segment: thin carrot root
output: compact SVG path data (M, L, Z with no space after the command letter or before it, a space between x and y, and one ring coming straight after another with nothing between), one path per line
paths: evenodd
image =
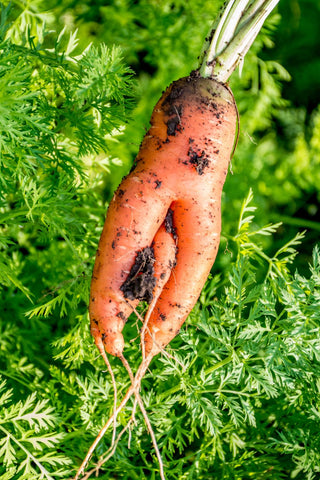
M113 447L112 444L104 456L99 460L95 466L95 467L90 470L85 474L84 475L81 480L85 480L89 479L92 474L96 474L97 477L99 470L102 466L105 463L113 456L116 450L118 444L121 438L125 432L129 429L130 429L131 425L136 423L135 416L136 409L137 405L137 400L135 399L133 406L132 413L130 418L126 425L123 428L118 435L115 441ZM128 444L128 448L130 449L130 447Z
M116 420L119 414L126 405L131 397L135 395L140 408L142 404L142 414L145 410L140 396L135 394L139 391L142 379L153 357L149 356L140 365L134 378L130 369L131 384L121 402L102 428L89 449L73 480L79 480L85 469L90 459L98 444L105 434L108 429ZM161 474L163 474L163 466L162 461L159 462ZM147 426L152 432L152 428L149 419ZM112 447L117 443L118 439L116 438ZM103 359L107 358L104 351ZM166 479L162 475L161 480ZM128 423L125 428L128 429ZM154 435L153 433L154 441L155 439ZM131 423L129 419L129 423Z
M128 448L129 451L131 449L131 445L132 431L131 425L137 425L137 421L135 416L137 404L137 400L135 398L134 402L131 417L129 421L125 427L123 428L125 429L129 428Z
M101 338L97 338L96 340L96 344L103 359L106 365L111 377L113 387L114 395L114 409L113 407L114 412L116 411L117 403L117 387L115 377L110 363L106 354L104 346ZM114 445L116 436L116 416L114 416L113 431L111 445L112 446Z
M83 473L90 459L98 444L103 437L110 426L114 422L114 418L117 418L118 414L120 413L134 393L134 389L133 386L130 386L118 407L116 409L102 428L92 444L89 449L73 480L78 480Z
M161 480L165 480L165 478L162 458L160 452L152 426L150 420L146 411L141 397L139 392L141 384L142 377L141 376L140 384L136 386L135 393L135 397L139 405L141 412L143 416L150 435L152 440L153 446L158 460ZM136 383L132 372L131 368L129 364L123 355L120 358L129 375L132 384ZM150 363L151 358L143 361L141 365L143 365L144 362L148 364Z

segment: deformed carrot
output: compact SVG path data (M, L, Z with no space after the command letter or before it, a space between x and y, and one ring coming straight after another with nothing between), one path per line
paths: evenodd
M124 344L121 331L128 316L140 300L150 302L156 291L162 291L149 322L150 333L145 333L146 351L157 353L172 339L197 300L215 258L219 243L221 194L233 145L237 119L236 109L233 97L228 88L212 79L206 79L195 74L172 83L155 106L151 119L151 126L142 143L135 167L118 188L110 205L100 242L93 274L90 305L91 330L94 337L102 336L107 352L118 356L122 354ZM155 273L160 267L156 257L161 247L170 250L165 255L167 262L160 276ZM152 336L159 347L152 347Z

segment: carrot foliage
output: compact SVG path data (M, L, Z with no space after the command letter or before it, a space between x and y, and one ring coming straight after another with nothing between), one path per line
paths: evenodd
M9 10L2 5L0 44L0 480L70 479L94 438L113 410L113 391L110 378L90 336L87 307L93 260L113 186L128 169L144 133L155 100L171 80L190 73L215 12L217 2L119 1L98 8L96 2L85 0L78 2L64 1L45 14L52 2L12 2ZM277 28L282 36L289 35L277 12L271 16L246 59L240 81L236 73L232 80L241 116L241 138L224 191L222 240L217 262L197 304L180 333L167 348L169 355L155 357L142 383L141 393L161 450L167 479L281 479L315 480L320 478L319 358L320 326L320 249L316 244L319 228L319 106L296 104L281 90L291 76L274 58L281 58L290 72L290 63L271 49ZM136 412L137 423L121 437L115 455L102 465L98 479L159 479L158 464L140 411ZM139 321L133 314L126 327L126 356L135 371L141 358L138 334ZM120 397L131 383L118 358L111 359ZM107 452L111 442L111 431L106 434L95 451L91 466ZM118 420L118 431L128 422L133 408L130 401ZM61 34L61 21L68 27ZM95 43L88 48L87 36Z

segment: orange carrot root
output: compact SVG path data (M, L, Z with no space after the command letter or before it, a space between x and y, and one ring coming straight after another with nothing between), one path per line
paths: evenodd
M233 96L226 86L208 78L204 79L195 74L172 83L156 104L151 119L151 126L143 141L133 170L122 182L111 201L99 245L93 274L90 301L91 331L95 339L101 338L108 353L118 356L122 354L124 347L122 331L126 319L141 300L150 302L157 297L152 314L148 318L148 330L143 329L142 350L145 355L159 353L177 333L196 302L216 256L220 237L220 212L221 194L232 150L237 120L237 112Z
M143 140L133 169L121 182L109 206L105 223L99 244L92 277L89 308L91 333L111 375L114 391L114 411L92 444L74 479L79 479L97 445L109 427L114 424L111 446L106 455L82 478L85 480L98 470L114 453L121 436L134 423L135 409L139 406L150 434L159 463L161 480L165 480L163 464L152 426L140 395L141 382L154 356L161 352L178 333L197 300L216 257L220 240L221 220L221 195L227 171L239 137L239 128L234 142L239 115L232 92L226 84L231 74L243 59L267 17L279 0L266 0L262 2L249 2L245 0L229 0L225 5L206 40L200 59L200 68L189 76L172 83L165 91L155 106L150 121L151 125ZM133 311L143 324L140 332L142 360L135 376L123 354L125 344L122 332L126 321ZM131 384L118 406L116 382L106 352L119 358L129 374ZM116 418L132 396L135 397L131 418L116 437ZM148 302L149 307L144 318L136 311L140 301Z

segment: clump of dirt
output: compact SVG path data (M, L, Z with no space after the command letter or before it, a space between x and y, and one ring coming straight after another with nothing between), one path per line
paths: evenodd
M182 111L182 104L177 104L177 100L183 93L184 89L180 87L174 85L171 91L165 99L162 104L163 109L167 116L170 117L166 122L167 126L167 136L175 136L178 131L179 133L182 129L181 121Z
M127 319L126 315L121 311L120 311L115 315L119 318L125 323L126 323Z
M150 303L153 298L153 293L156 283L156 279L154 275L154 267L155 259L153 246L149 247L146 247L137 253L134 265L133 265L127 278L120 288L126 298L130 300L134 300L136 299Z
M179 128L180 120L178 116L174 116L174 117L169 119L167 122L167 135L175 136L176 134L176 132Z
M189 77L186 77L186 81L189 82L193 81L192 80L200 78L200 74L199 70L194 70L190 73Z
M162 106L165 106L167 104L171 105L171 103L182 95L184 90L181 86L173 85L171 91L165 99L162 104Z
M188 151L189 163L193 165L199 175L203 175L204 173L205 168L209 166L209 160L208 156L205 152L204 150L196 150L191 145ZM191 143L190 140L189 143Z
M167 214L165 218L164 223L165 228L168 233L172 234L174 240L177 240L177 235L176 230L173 224L173 210L169 208Z
M177 132L179 132L183 129L181 123L182 110L182 105L171 105L169 109L167 110L167 114L171 117L167 122L167 135L175 136Z

